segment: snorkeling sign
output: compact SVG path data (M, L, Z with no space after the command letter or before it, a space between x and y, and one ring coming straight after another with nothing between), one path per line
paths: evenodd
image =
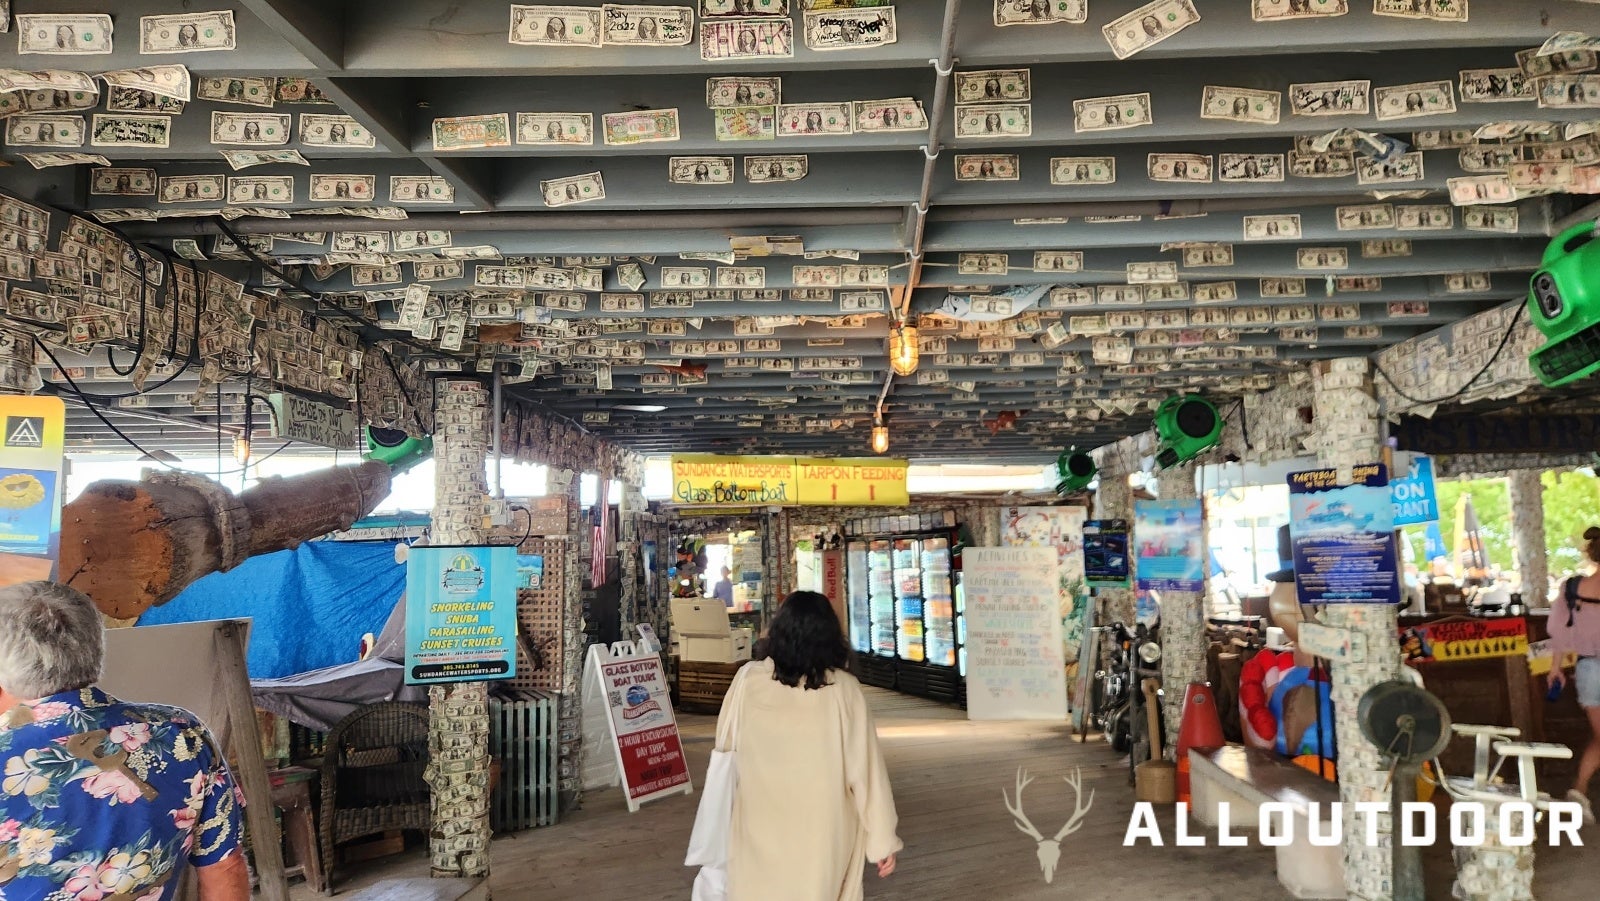
M733 456L692 454L671 456L674 503L686 506L902 506L909 504L906 460L842 458L799 458L783 456Z
M636 812L644 802L675 794L694 791L675 720L661 657L650 641L624 642L611 645L591 644L586 657L582 691L582 718L585 746L594 749L608 743L614 753L588 755L582 776L585 789L622 783L629 812Z

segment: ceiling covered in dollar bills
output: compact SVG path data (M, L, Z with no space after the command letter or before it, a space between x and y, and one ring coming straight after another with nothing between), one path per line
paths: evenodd
M263 399L284 391L418 432L433 427L425 382L435 372L499 372L526 439L593 447L582 431L635 450L863 455L877 415L891 428L891 454L929 461L1042 461L1146 428L1154 405L1175 392L1200 391L1223 405L1323 358L1370 354L1520 296L1552 230L1600 191L1599 5L1573 0L1037 0L695 0L694 5L593 4L561 7L421 0L15 0L0 45L6 330L0 332L0 384L31 383L28 331L57 358L36 372L71 401L73 447L120 448L102 415L145 448L208 455L250 415L259 434L272 427ZM900 321L919 328L920 364L912 375L892 376L885 340Z

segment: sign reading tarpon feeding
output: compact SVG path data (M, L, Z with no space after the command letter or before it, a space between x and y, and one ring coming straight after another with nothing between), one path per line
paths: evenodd
M672 456L673 498L677 504L700 506L903 506L909 503L906 460L836 458L799 458L783 456L728 456L688 454Z

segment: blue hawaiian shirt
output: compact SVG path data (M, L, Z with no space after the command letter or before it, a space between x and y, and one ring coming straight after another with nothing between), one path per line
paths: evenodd
M0 718L0 901L168 901L176 896L183 865L208 866L239 850L242 799L210 734L191 713L177 708L121 702L92 687L18 706Z

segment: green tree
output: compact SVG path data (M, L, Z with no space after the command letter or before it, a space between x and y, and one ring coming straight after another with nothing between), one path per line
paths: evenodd
M1463 495L1470 496L1480 527L1479 532L1489 564L1496 565L1508 570L1514 568L1513 532L1510 517L1509 491L1507 479L1491 479L1440 481L1436 484L1441 517L1440 528L1446 546L1455 560L1455 513L1458 500Z
M1557 576L1577 570L1583 561L1582 534L1587 527L1600 525L1600 481L1591 470L1581 469L1574 471L1548 471L1543 474L1546 546L1549 572Z

